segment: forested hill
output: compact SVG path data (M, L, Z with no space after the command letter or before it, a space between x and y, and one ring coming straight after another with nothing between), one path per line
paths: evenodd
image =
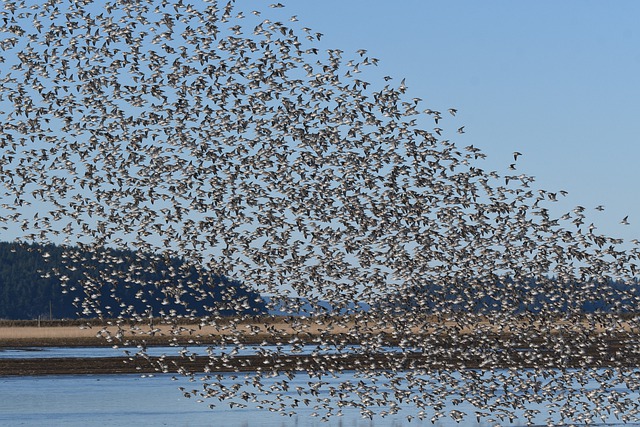
M567 313L637 313L640 305L640 282L628 283L610 280L593 284L588 293L583 283L575 282L566 283L553 278L541 280L530 279L526 282L516 282L508 277L502 280L480 286L460 285L447 287L433 283L405 289L401 292L387 295L376 309L392 309L397 313L418 310L429 313L448 312L467 312L485 314L498 312L516 314L529 313L536 314L544 312Z
M73 247L76 257L82 262L76 262L71 272L68 268L68 262L62 247L50 245L45 246L0 242L0 319L33 319L37 318L70 319L81 317L95 317L97 312L89 310L83 314L83 308L79 305L85 298L93 298L103 317L129 316L133 313L158 316L175 310L176 314L201 316L210 315L231 315L239 313L261 314L265 312L265 305L259 294L247 288L240 283L218 275L197 272L194 268L186 268L184 261L173 258L163 262L136 256L136 252L105 249L102 253L108 255L108 259L118 259L117 263L106 263L94 254L84 253ZM96 281L101 284L89 293L85 293L79 281L84 277L100 277L109 279ZM45 273L58 269L69 277L64 288L58 275ZM131 280L131 262L136 262L135 280ZM203 283L198 291L193 288L192 283ZM117 287L117 292L111 291Z

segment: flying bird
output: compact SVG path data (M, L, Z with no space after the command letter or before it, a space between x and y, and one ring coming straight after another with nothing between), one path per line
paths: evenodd
M568 423L593 423L593 415L614 410L628 422L638 413L638 403L621 395L620 387L633 387L638 348L636 311L640 301L636 278L639 250L598 231L582 206L557 215L559 192L538 188L531 175L484 170L480 148L440 138L452 129L436 106L418 108L426 94L409 93L404 77L396 87L370 70L378 61L363 48L352 52L327 46L322 34L296 23L305 17L282 18L282 2L252 10L248 2L139 2L111 2L104 9L71 0L5 3L0 76L0 229L9 230L48 263L61 262L39 273L65 287L80 314L113 323L98 334L113 344L140 343L139 357L145 357L147 340L181 346L178 359L147 358L158 371L187 376L194 385L178 390L185 396L227 404L236 411L249 405L290 416L306 405L325 422L348 406L370 419L389 416L410 407L408 418L463 422L470 415L491 423L558 407L557 395L581 397L566 413ZM442 409L443 402L478 409L474 414ZM435 120L435 129L420 122L420 110ZM204 351L199 343L223 342ZM514 150L513 171L521 154ZM596 303L598 313L583 312Z

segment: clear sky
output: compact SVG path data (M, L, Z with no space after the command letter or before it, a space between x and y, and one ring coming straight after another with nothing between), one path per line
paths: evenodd
M594 221L598 232L628 239L640 238L640 204L636 163L640 153L640 32L637 24L640 13L640 1L539 0L526 2L507 0L472 1L406 0L395 2L388 0L283 0L284 8L265 11L264 16L277 16L285 20L296 14L300 24L325 35L312 46L322 49L342 49L344 58L357 58L356 49L367 49L367 56L380 59L378 67L367 67L359 78L369 81L374 91L389 83L396 88L404 77L407 87L407 97L422 97L421 107L445 112L452 107L459 111L455 118L445 113L442 127L449 131L444 137L455 142L460 148L471 145L481 149L489 156L478 167L513 175L508 169L515 150L522 153L516 164L517 172L537 177L535 186L551 191L567 190L570 194L556 203L557 217L579 205L586 207L586 224ZM237 0L238 10L264 9L276 0ZM423 125L434 127L433 120L425 115ZM454 130L464 125L466 133L459 135ZM619 222L628 214L630 226ZM599 205L605 205L603 213L593 209ZM390 76L394 79L387 83L383 76Z
M551 191L565 190L570 193L556 204L561 214L580 204L588 209L587 221L595 223L599 232L627 239L640 238L640 204L637 173L640 148L640 1L605 2L576 0L498 1L460 1L406 0L399 2L376 0L296 0L284 2L287 15L296 15L300 23L324 34L317 47L343 49L345 53L364 48L369 56L379 58L378 76L370 79L371 84L383 85L382 75L392 76L396 84L405 77L409 95L423 98L424 107L444 111L452 106L458 109L458 117L446 124L450 129L465 125L465 135L452 134L451 139L461 147L473 144L489 156L482 164L484 169L506 173L514 150L523 153L516 165L517 171L535 176L537 187ZM628 214L631 225L626 226L619 223ZM592 209L602 203L606 211L599 212Z

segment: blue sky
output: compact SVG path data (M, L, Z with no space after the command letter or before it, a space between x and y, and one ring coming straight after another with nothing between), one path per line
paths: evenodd
M380 59L378 67L366 67L358 78L371 82L370 91L378 90L388 83L396 88L404 77L408 90L406 96L423 98L420 109L429 108L445 112L440 126L446 130L442 137L451 140L461 148L472 144L489 156L477 166L509 175L523 173L537 177L535 187L553 191L566 190L570 194L553 205L557 217L579 205L586 207L586 224L595 223L598 232L629 240L640 237L640 202L637 197L635 170L640 151L640 83L640 31L636 26L640 10L640 2L626 1L605 4L593 1L553 1L517 2L504 0L479 2L467 0L461 1L406 0L401 3L375 0L289 0L283 9L263 10L274 0L238 0L238 10L262 9L264 18L287 20L293 14L300 20L294 27L309 27L324 34L320 41L306 44L322 49L342 49L344 58L359 58L356 49L368 49L367 56ZM524 154L516 162L517 172L508 171L515 150ZM433 129L433 120L425 114L419 126ZM445 111L452 107L459 111L455 118ZM625 216L629 216L630 226L619 224ZM467 132L461 135L454 131L464 125ZM604 204L605 212L599 212L593 208ZM383 76L392 76L393 80L387 83Z
M450 1L408 0L401 2L362 0L331 0L286 2L282 13L297 16L300 23L324 34L317 46L323 48L340 48L348 54L363 47L369 56L380 60L376 71L368 74L373 85L383 85L382 75L392 76L396 84L405 77L409 96L422 97L424 107L444 111L452 106L458 109L458 115L445 124L450 130L465 125L466 134L451 133L449 137L461 147L472 144L482 149L489 157L481 164L484 169L507 173L513 151L523 152L516 165L517 171L536 177L536 187L552 191L565 190L570 193L556 204L560 215L580 204L587 209L588 221L595 223L599 232L629 239L640 238L640 204L636 173L640 149L640 30L637 26L640 2L552 1L519 2L509 1ZM631 225L621 225L619 220L628 215ZM602 203L606 211L599 212L592 209Z

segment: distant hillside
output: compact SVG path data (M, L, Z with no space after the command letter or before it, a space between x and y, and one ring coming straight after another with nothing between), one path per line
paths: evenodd
M432 284L406 289L400 293L388 295L378 308L388 308L398 312L417 310L428 313L436 313L444 310L454 312L465 311L480 314L499 312L516 314L528 312L533 313L553 312L558 313L636 313L640 304L640 282L628 284L614 281L607 281L603 283L593 283L588 293L584 284L574 283L564 283L555 279L540 281L532 279L524 283L517 283L508 277L506 280L488 285L472 287L461 284L454 286L447 286Z
M202 316L208 315L261 314L265 312L265 305L259 294L237 282L222 276L206 273L199 273L193 268L188 268L183 260L173 259L161 261L129 251L103 250L99 255L84 253L76 248L70 248L76 261L72 263L62 247L50 245L45 246L0 242L0 319L33 319L37 318L74 319L82 315L81 301L88 300L100 310L103 317L110 318L120 315L128 317L132 314L158 316L172 311L176 314ZM80 284L82 277L88 277L95 281L98 292L86 293ZM64 286L56 274L41 274L56 268L69 278ZM88 310L83 315L91 317L97 316L95 310ZM202 283L197 291L196 283Z
M276 316L309 316L320 313L325 314L335 314L336 312L342 314L350 314L362 312L368 312L371 308L369 304L362 302L357 303L351 302L347 303L345 308L337 309L328 301L324 300L320 300L312 304L307 298L284 298L280 297L274 300L271 296L262 295L263 299L268 307L268 314Z

